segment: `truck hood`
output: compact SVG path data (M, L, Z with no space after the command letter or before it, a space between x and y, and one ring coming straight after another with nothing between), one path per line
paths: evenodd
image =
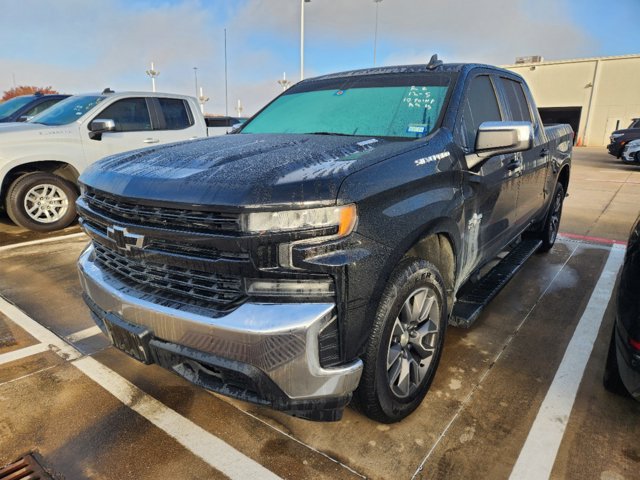
M35 139L41 140L47 138L58 135L69 135L78 127L74 124L59 126L51 126L27 122L10 122L8 123L0 123L0 145L5 144L14 144Z
M612 134L620 134L624 135L631 134L640 135L640 128L634 128L632 129L621 129L613 131Z
M87 169L80 178L81 183L102 191L129 198L197 205L255 208L303 205L326 205L335 203L338 190L345 177L361 169L390 157L418 147L425 142L386 140L364 137L288 134L234 134L125 153L105 158Z

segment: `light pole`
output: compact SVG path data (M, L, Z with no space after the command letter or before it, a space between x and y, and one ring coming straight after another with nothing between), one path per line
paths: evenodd
M300 80L304 79L304 3L310 3L311 0L301 0L301 9L300 26L301 24L300 31Z
M290 84L291 86L291 81L287 80L286 77L286 72L283 72L283 78L276 81L282 87L283 91L284 91L289 88Z
M378 21L378 12L379 4L383 1L381 0L373 0L376 5L375 27L374 36L374 41L373 60L373 64L375 67L376 63L376 57L377 43Z
M243 107L241 103L240 99L238 99L237 102L236 110L238 118L239 116L240 118L243 110Z
M152 86L152 92L156 92L156 86L155 79L160 73L159 71L155 70L154 66L154 62L151 62L151 68L148 70L146 70L146 74L151 78Z
M197 73L198 67L193 67L194 72L195 84L195 95L197 98L198 94L198 82Z
M198 96L198 100L202 114L204 115L204 104L211 99L203 94L203 89L204 88L200 87L200 95Z

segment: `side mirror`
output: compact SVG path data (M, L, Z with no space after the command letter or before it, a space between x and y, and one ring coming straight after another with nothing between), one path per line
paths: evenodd
M519 152L531 149L533 144L533 128L531 122L500 121L502 122L483 122L479 127L476 138L475 153L467 156L467 167L471 168L486 159L493 156L503 154Z
M231 134L233 134L235 133L239 130L242 125L242 123L237 123L233 125L232 124L231 130L227 133Z
M89 128L91 132L100 133L110 131L114 131L116 127L114 121L110 119L95 119L90 123Z
M94 119L89 125L89 138L93 140L100 141L102 140L102 135L104 132L115 131L115 122L111 119Z
M32 117L25 115L21 115L23 116L18 117L17 122L25 122L31 119Z

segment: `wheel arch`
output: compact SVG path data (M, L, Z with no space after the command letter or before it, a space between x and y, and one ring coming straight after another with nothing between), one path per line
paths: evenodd
M79 175L78 170L72 165L62 161L44 160L25 163L15 166L7 172L3 179L0 187L0 191L3 199L6 194L9 187L16 179L25 174L29 173L42 172L51 173L67 180L76 185Z
M447 294L447 304L450 311L452 302L459 265L457 256L460 244L460 235L456 224L451 218L441 217L432 220L406 237L404 241L395 250L395 254L390 256L378 281L379 287L375 290L381 293L384 289L397 265L404 259L412 256L432 262L438 269L443 277Z
M570 167L569 165L565 165L560 172L558 176L557 182L561 183L563 186L565 193L565 195L568 191L570 175Z

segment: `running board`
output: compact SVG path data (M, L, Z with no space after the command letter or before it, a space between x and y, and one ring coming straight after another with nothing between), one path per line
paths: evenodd
M500 291L507 283L520 269L529 257L536 252L542 243L540 240L526 240L519 243L513 250L474 285L458 299L454 306L448 323L452 325L466 328L470 327L480 314L482 310Z

